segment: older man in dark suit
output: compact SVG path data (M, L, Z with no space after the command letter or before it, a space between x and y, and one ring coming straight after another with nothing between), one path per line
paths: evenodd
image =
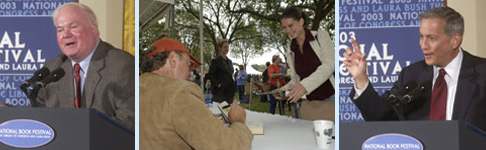
M62 53L48 62L45 66L51 70L62 68L66 75L57 82L48 85L44 88L40 90L37 100L38 105L42 107L87 108L94 108L133 131L135 127L134 122L134 57L125 51L117 49L108 43L102 41L99 37L99 33L95 16L91 9L82 4L74 3L67 3L57 8L53 14L53 18L57 33L57 40Z
M432 87L419 99L413 100L419 104L403 113L405 120L463 120L472 124L486 131L486 108L486 60L472 55L460 48L464 31L464 21L462 16L450 7L439 7L426 11L419 15L421 19L420 30L420 43L424 56L425 60L417 62L403 69L390 92L394 93L406 83L413 80L418 83L422 83L426 81L432 81ZM366 65L365 54L360 52L358 45L354 40L351 40L354 49L354 53L349 47L344 55L346 59L344 63L349 71L355 79L355 86L350 96L361 111L363 116L367 120L396 120L399 118L394 115L392 108L387 105L386 99L390 93L386 93L380 97L369 82L366 73Z

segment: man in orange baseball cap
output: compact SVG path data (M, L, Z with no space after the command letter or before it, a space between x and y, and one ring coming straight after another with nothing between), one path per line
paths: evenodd
M147 50L151 52L144 57L147 58L154 55L159 53L173 51L178 51L186 53L188 55L184 55L190 57L189 61L190 69L193 70L200 66L201 64L201 62L192 56L188 49L180 42L176 40L169 38L164 38L162 39L157 41L152 44L152 46ZM186 58L187 60L187 57L183 57Z
M246 118L246 113L244 109L236 103L233 104L229 113L229 119L232 123L229 128L224 125L221 120L214 117L211 112L204 103L203 91L197 85L192 82L186 81L190 75L190 71L201 64L198 60L191 56L188 50L183 44L176 40L168 38L164 38L155 42L149 50L152 50L145 58L143 69L145 73L140 76L139 85L140 92L139 111L139 116L140 149L251 149L251 144L253 136L248 127L244 125Z

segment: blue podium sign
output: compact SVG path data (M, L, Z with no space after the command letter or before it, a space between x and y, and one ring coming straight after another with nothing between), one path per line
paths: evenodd
M424 148L423 144L420 141L413 137L408 135L397 133L384 133L386 134L381 134L371 137L365 141L362 145L362 150L423 150Z
M55 135L54 131L51 127L46 124L39 121L28 119L15 119L13 120L9 120L4 122L0 124L0 142L7 145L18 148L34 148L42 146L47 144L53 140Z

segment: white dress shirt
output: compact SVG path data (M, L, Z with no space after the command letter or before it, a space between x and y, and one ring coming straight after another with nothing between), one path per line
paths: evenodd
M446 118L446 120L451 120L454 106L455 97L457 89L459 75L463 58L463 54L462 49L460 49L458 54L449 64L444 67L445 72L446 70L446 74L444 77L445 82L446 80L447 88L447 92L448 90L447 97ZM439 74L439 70L442 69L434 65L433 69L434 73L433 80L433 85L435 85L435 82Z
M80 67L81 87L81 95L84 91L84 85L87 74L87 73L89 66L90 61L92 56L97 48L100 41L101 40L99 40L90 54L84 59L80 62L79 61L78 63ZM77 62L71 60L73 72L73 78L75 75L74 66ZM73 81L74 83L74 92L76 96L76 86L75 77Z

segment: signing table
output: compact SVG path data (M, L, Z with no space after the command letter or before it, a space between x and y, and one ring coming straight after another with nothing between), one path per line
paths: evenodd
M286 116L274 115L267 113L263 113L246 110L246 122L262 122L264 130L264 135L255 135L252 144L252 149L307 149L318 149L316 141L314 134L314 126L312 121L308 121L289 117ZM215 105L209 108L213 113L221 113ZM334 139L330 149L334 150Z

